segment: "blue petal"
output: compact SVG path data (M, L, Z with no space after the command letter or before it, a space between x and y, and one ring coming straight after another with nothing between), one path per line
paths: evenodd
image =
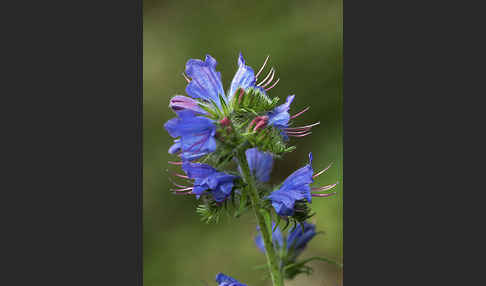
M245 61L240 51L238 62L239 67L232 80L228 97L230 102L238 88L242 88L246 90L247 88L255 86L255 78L253 69L245 64Z
M212 167L210 165L199 163L184 162L182 165L182 168L189 178L194 179L204 179L218 172Z
M217 286L246 286L246 285L241 283L235 279L222 273L218 273L216 277L216 281L219 285Z
M290 115L288 111L293 100L295 96L296 95L291 95L289 96L288 96L285 103L281 105L276 107L275 109L268 113L269 120L268 121L268 125L273 125L278 128L282 129L288 127L288 123L290 119Z
M221 104L218 95L221 95L226 100L221 80L221 75L215 68L217 64L216 60L209 55L206 55L205 62L198 59L190 59L186 64L186 73L192 79L186 88L186 93L193 98L198 98L207 101L213 100L221 109Z
M246 156L250 170L260 182L265 182L269 181L271 172L273 167L273 156L269 153L260 151L256 148L253 148L246 150Z
M205 155L216 150L216 140L214 137L216 133L216 127L212 120L203 116L196 116L195 113L189 110L186 110L178 112L178 118L174 118L165 123L164 127L173 138L180 137L177 145L173 145L168 152L176 152L180 149L182 152L181 156L183 160L193 160Z

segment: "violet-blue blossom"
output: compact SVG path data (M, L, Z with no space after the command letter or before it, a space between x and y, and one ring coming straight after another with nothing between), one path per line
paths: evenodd
M216 281L218 284L218 286L246 286L246 284L241 283L235 279L222 273L218 273L216 276Z
M202 100L208 102L214 101L220 110L222 106L220 96L227 104L230 99L231 100L238 88L246 89L249 87L255 86L255 78L253 69L245 64L242 54L240 52L238 60L238 69L232 80L228 96L224 93L221 77L221 73L216 71L217 61L209 55L207 55L204 61L197 59L191 59L187 62L185 71L189 78L189 82L186 88L186 92L190 97Z
M315 225L310 223L304 222L303 227L297 226L290 231L287 236L287 250L294 255L293 259L300 254L305 248L308 242L317 234Z
M275 248L279 251L284 245L285 240L287 259L293 262L299 254L304 250L310 240L317 234L315 229L315 225L310 223L304 222L303 225L303 231L301 226L297 226L292 229L288 231L284 238L279 227L275 227L275 223L273 223L272 229L275 229L272 235L272 241ZM263 240L260 231L255 238L255 242L258 248L263 252L265 251Z
M268 125L272 125L280 129L284 129L288 127L288 124L290 119L290 115L288 111L289 111L290 105L295 97L295 95L292 95L288 96L285 103L276 107L271 111L267 114L268 118Z
M309 153L309 163L291 174L282 184L279 189L275 190L269 195L266 198L270 200L276 212L281 216L289 216L293 215L295 201L304 199L311 203L311 189L310 185L313 181L312 157L312 153Z
M259 182L269 182L270 176L273 166L273 157L271 153L259 151L258 148L252 148L245 151L249 169Z
M275 222L272 222L272 230L274 230L272 234L272 241L276 249L283 247L284 239L281 231L279 227L275 227ZM260 250L260 251L265 252L265 248L263 239L261 235L260 228L257 226L258 235L255 238L255 243Z
M203 156L216 150L216 140L214 137L216 133L216 126L212 120L203 116L198 116L193 112L189 110L185 110L178 113L178 117L172 119L165 123L164 127L173 138L180 138L175 140L173 145L169 148L169 153L173 154L181 151L180 157L184 160L194 160Z
M207 191L211 194L216 202L221 202L225 200L229 197L234 186L234 180L238 177L223 172L219 172L211 166L203 163L199 163L183 162L182 168L190 179L194 179L194 185L192 189L192 194L196 194L197 199Z

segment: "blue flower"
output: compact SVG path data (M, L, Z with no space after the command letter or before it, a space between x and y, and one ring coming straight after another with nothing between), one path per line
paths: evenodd
M310 223L304 222L303 227L297 226L288 234L287 239L287 248L289 252L293 254L294 259L304 250L308 242L317 234L315 230L316 229L315 225Z
M238 281L235 279L222 273L218 273L216 277L216 281L219 285L217 286L246 286L246 284L243 284Z
M179 137L169 149L169 153L173 154L178 152L182 152L180 156L184 160L194 160L203 156L216 150L216 141L214 137L216 133L216 127L212 120L203 116L196 116L195 113L189 110L179 111L178 116L168 121L164 126L169 133L174 138Z
M280 129L284 129L288 127L288 124L290 119L290 115L288 111L289 111L290 105L295 97L295 95L292 95L288 96L285 103L276 107L270 112L267 114L268 118L268 125L272 125Z
M262 182L269 182L270 176L273 166L273 156L269 153L260 151L256 148L246 149L246 156L250 170L257 179Z
M238 65L239 67L232 81L228 97L225 95L221 79L221 73L216 71L216 67L217 63L215 59L209 55L206 55L205 61L197 59L191 59L187 62L185 71L191 79L186 88L186 92L190 97L200 99L207 102L215 102L220 110L222 104L220 100L220 96L227 104L230 99L231 100L238 88L246 89L255 85L255 78L253 69L245 64L242 54L240 52L238 60Z
M182 168L190 179L195 179L192 193L197 195L197 199L207 191L211 194L216 202L221 202L227 199L230 195L234 185L234 180L238 177L236 176L227 174L223 172L219 172L211 166L206 164L199 163L183 162Z
M313 181L312 157L312 153L309 153L309 164L308 164L291 174L283 183L280 187L265 198L270 200L276 212L281 216L290 216L294 214L294 207L295 201L304 199L311 203L311 189L310 185Z
M279 227L275 227L275 222L273 222L272 225L272 229L275 229L272 234L272 241L276 249L283 247L283 245L284 239ZM261 234L260 229L257 225L257 230L259 233L255 238L255 242L258 248L263 252L265 252L264 242L262 237Z
M279 226L275 227L274 221L273 223L272 229L276 229L275 230L272 235L272 240L273 244L277 251L278 251L284 247L284 240L286 247L287 262L293 262L297 257L305 248L310 240L317 234L315 230L315 225L310 223L304 222L303 227L303 231L301 226L297 226L288 232L284 238L281 232ZM262 237L260 231L254 240L258 248L263 252L265 252L263 241Z

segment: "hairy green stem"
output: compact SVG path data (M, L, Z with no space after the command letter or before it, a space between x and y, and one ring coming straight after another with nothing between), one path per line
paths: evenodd
M244 180L247 185L247 189L254 212L263 238L268 267L272 278L273 286L284 286L283 278L279 260L276 252L273 246L272 239L272 233L268 230L273 228L267 224L261 210L263 210L262 203L259 198L258 192L255 186L255 182L249 168L245 153L243 150L242 152L238 152L237 156Z

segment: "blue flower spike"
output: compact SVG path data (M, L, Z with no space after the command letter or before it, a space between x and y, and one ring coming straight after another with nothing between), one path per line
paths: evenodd
M222 273L218 273L216 276L216 281L218 284L218 286L248 286L245 284L241 283L235 279Z
M309 153L309 163L291 174L282 184L279 189L275 190L265 198L270 200L277 214L284 217L293 215L295 211L294 207L296 201L305 200L309 203L311 203L311 197L327 197L336 193L317 194L313 192L327 191L335 187L338 183L316 188L310 186L314 181L315 178L325 172L331 165L330 165L325 169L315 174L312 167L312 153Z

